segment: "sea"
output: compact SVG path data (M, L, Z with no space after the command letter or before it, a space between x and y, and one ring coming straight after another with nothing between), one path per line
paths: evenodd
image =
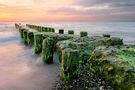
M55 28L55 29L57 33L59 29L64 29L66 34L68 31L69 30L74 30L75 34L78 35L82 31L87 31L89 36L99 36L97 35L101 36L103 34L109 34L113 37L118 37L122 39L123 39L124 43L127 44L135 44L135 22L47 22L41 23L37 22L31 23L32 22L27 23L21 22L23 23L19 22L23 25L24 25L28 23L28 24L32 24L39 25L47 27L51 27ZM6 31L6 27L7 28L14 27L14 23L0 23L0 28L3 28L5 28ZM0 34L0 40L2 37L2 33L1 33ZM7 36L9 35L5 33L4 35L8 35ZM0 29L0 33L1 31L1 29Z

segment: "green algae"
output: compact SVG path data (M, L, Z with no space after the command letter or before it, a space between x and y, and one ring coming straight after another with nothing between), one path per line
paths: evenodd
M135 55L130 55L124 54L121 54L117 55L118 57L119 58L123 60L123 61L127 61L131 67L132 66L135 67L135 60L134 62L135 58Z
M88 33L83 31L81 32L80 33L80 37L84 37L88 35Z
M43 34L41 33L35 33L34 36L34 50L35 54L40 54L38 53L42 52L42 46Z
M28 45L27 35L28 31L29 30L24 30L23 33L23 40L24 44Z
M34 43L34 32L29 32L28 31L27 36L28 45L32 46Z
M130 47L128 48L121 48L119 49L123 51L119 54L116 56L118 57L124 61L127 61L131 66L135 67L135 48Z
M43 61L47 63L48 64L53 62L53 55L54 49L53 51L54 47L54 39L52 38L47 37L49 38L44 39L42 45L43 46L42 51L42 55Z
M125 51L135 52L135 48L122 48L120 49L124 51L127 50Z
M62 56L61 71L62 79L66 81L68 81L72 79L73 78L77 77L78 75L78 67L79 63L78 56L78 51L77 50L73 50L69 48L62 51Z
M114 88L118 90L124 90L122 89L131 90L134 88L135 88L135 67L132 65L128 63L130 62L126 61L127 60L132 57L130 56L126 56L126 55L124 56L119 53L122 53L120 49L112 48L113 47L109 48L101 47L100 48L96 48L93 53L91 57L90 58L89 62L91 67L90 68L91 71L95 70L94 71L93 73L99 77L103 78L104 79L115 86ZM120 59L122 58L126 60L122 60Z

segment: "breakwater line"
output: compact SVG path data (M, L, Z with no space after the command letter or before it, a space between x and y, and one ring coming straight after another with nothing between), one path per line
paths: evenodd
M63 80L68 81L69 81L77 77L79 73L79 65L81 64L85 64L89 67L89 71L93 72L96 76L103 78L111 84L113 84L115 89L129 89L133 90L135 87L135 75L135 62L133 61L135 58L135 47L133 46L127 46L123 44L123 40L119 38L113 37L109 35L104 34L103 36L97 36L87 37L87 32L80 32L80 36L74 35L74 31L69 31L70 33L68 34L64 34L64 30L62 29L59 30L59 33L55 33L55 32L54 28L46 27L39 26L26 24L26 27L21 27L20 25L16 24L16 26L19 30L20 34L23 39L24 43L27 45L34 45L34 50L36 55L42 53L42 58L44 62L49 64L53 62L53 53L56 51L58 53L60 64L61 62L61 75Z

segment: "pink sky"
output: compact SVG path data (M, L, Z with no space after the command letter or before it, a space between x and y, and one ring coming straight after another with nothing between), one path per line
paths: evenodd
M0 21L37 21L41 22L50 21L104 21L108 20L113 21L117 20L120 21L131 21L135 19L134 17L135 13L134 10L127 10L130 9L129 7L125 9L124 5L127 6L127 5L122 3L122 5L121 4L122 0L117 0L119 1L121 1L115 4L121 6L123 5L123 8L119 7L121 8L118 7L118 9L111 6L111 3L115 3L115 2L109 2L108 3L94 2L99 0L87 0L89 1L81 0L0 0ZM129 4L128 4L129 6L131 5ZM102 0L104 1L106 0ZM109 0L111 1L113 0ZM127 0L123 0L125 1ZM126 1L125 3L127 3Z

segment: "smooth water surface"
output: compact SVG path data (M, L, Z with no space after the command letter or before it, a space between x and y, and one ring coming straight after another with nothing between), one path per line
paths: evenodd
M28 47L23 44L19 35L18 31L15 30L15 28L7 25L6 24L6 28L5 25L0 27L0 90L51 90L55 82L55 81L60 69L59 70L59 65L57 57L54 57L55 59L54 63L50 65L48 65L42 62L41 55L36 55L35 56L33 47Z

